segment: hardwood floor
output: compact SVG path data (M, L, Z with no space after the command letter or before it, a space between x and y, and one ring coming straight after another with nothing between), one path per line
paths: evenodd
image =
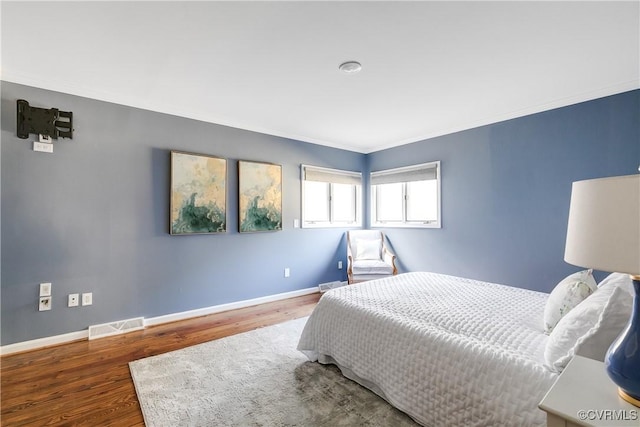
M143 419L128 366L130 361L175 350L208 341L309 315L320 298L320 293L304 296L152 327L123 335L90 341L85 340L2 357L0 372L1 380L0 397L1 401L0 424L7 427L16 426L84 425L89 426L144 426Z

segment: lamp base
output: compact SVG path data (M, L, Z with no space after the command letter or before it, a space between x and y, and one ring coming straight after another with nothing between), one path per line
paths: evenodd
M640 400L637 399L633 397L628 394L623 390L620 388L618 388L618 393L621 398L627 402L637 407L640 407Z
M619 388L619 395L626 401L640 408L640 348L637 343L640 343L640 276L631 276L634 289L633 305L631 317L626 327L618 338L614 341L605 357L605 363L608 375L611 379Z

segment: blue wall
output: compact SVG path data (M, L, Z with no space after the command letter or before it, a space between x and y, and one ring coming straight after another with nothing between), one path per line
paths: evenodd
M300 163L351 170L363 170L365 155L107 103L3 82L2 87L2 214L2 311L2 345L86 329L90 325L139 316L152 317L307 288L346 277L345 272L337 269L337 260L345 260L344 229L293 229L293 220L300 217ZM228 233L217 235L173 236L168 234L170 159L171 149L221 156L228 159ZM252 160L278 163L283 165L283 232L238 234L237 160ZM16 99L27 99L31 105L74 112L74 139L55 142L53 155L31 151L33 138L26 140L16 138ZM37 312L38 283L53 282L52 311ZM93 306L67 309L67 294L93 292ZM283 268L291 268L291 278L284 278Z
M152 317L307 288L323 282L344 279L344 272L336 269L337 260L345 260L344 229L293 229L293 218L300 218L300 167L301 163L366 172L437 160L442 161L443 229L385 229L403 271L431 270L549 292L563 276L578 269L563 262L563 255L571 182L580 179L636 173L640 159L639 91L627 93L365 155L3 82L2 86L1 209L1 345L86 329L90 325L139 316ZM173 149L215 155L228 158L228 233L220 235L172 236L168 234L169 151ZM283 232L244 234L237 233L237 160L267 161L283 164ZM53 155L33 152L30 141L15 137L15 102L22 97L35 106L74 111L74 139L57 141ZM53 311L37 312L38 282L53 282ZM94 292L94 305L72 309L65 306L68 293ZM283 268L291 267L291 278L283 278Z
M442 229L385 229L386 233L400 261L402 271L426 270L456 275L548 292L566 275L579 269L563 261L571 186L572 181L608 176L636 174L640 163L640 90L622 94L545 112L378 152L369 155L367 168L374 171L436 160L442 161Z

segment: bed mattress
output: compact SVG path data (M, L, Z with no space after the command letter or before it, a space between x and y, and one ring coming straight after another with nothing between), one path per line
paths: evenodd
M331 290L322 297L303 330L298 347L310 360L337 364L346 376L373 390L422 425L433 427L448 426L545 426L546 416L537 406L558 375L544 367L544 349L547 338L542 329L542 315L548 294L469 279L431 273L409 273Z

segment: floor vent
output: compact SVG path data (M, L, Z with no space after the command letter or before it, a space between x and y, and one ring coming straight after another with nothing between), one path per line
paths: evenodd
M134 331L144 329L144 318L142 317L130 319L107 323L99 325L93 325L89 327L89 340L125 333Z
M335 281L331 282L323 283L319 285L318 284L321 293L323 293L329 290L347 285L347 282Z

